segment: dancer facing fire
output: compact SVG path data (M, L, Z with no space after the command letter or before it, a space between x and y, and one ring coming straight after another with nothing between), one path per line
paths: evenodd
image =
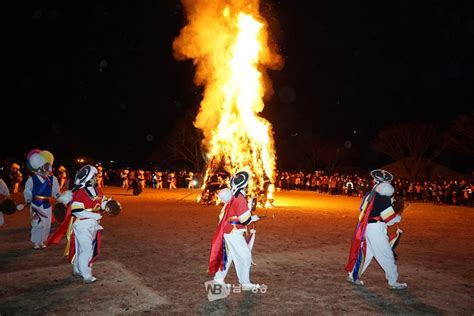
M361 211L358 224L354 234L348 262L345 269L349 274L346 279L353 284L362 286L365 284L359 279L374 257L385 272L385 276L388 281L388 288L398 290L407 288L407 284L398 282L398 273L394 255L387 231L387 227L400 222L401 216L394 211L391 198L394 193L394 188L391 184L393 177L388 171L376 169L370 173L374 179L375 184L372 190L364 199L361 206Z
M247 201L246 196L246 191L250 178L250 173L246 171L240 171L233 176L230 181L231 189L224 189L219 192L219 198L225 202L224 206L219 217L219 223L213 237L208 269L208 275L214 275L215 283L225 284L224 280L232 262L234 263L239 282L244 290L249 290L258 289L261 285L252 283L250 279L250 271L252 263L252 257L251 248L248 244L244 235L248 224L259 220L258 215L251 215L253 200Z

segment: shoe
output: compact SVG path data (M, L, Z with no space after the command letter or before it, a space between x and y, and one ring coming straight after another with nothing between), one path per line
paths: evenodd
M247 291L257 291L261 286L258 284L254 284L251 283L247 284L242 284L242 290Z
M91 284L95 282L96 282L97 279L96 278L92 276L93 277L87 278L89 279L84 279L84 283L87 284Z
M42 243L39 245L41 249L43 249L47 247L44 243Z
M224 285L229 285L227 284L226 284L224 280L218 279L219 280L214 279L214 281L213 279L214 283Z
M355 282L351 276L347 276L346 280L350 283L351 283L358 286L364 286L364 282L362 280L358 279Z
M392 284L389 284L388 287L389 289L398 290L406 289L408 287L406 283L402 283L396 282Z
M38 244L34 244L33 249L40 249L40 245Z
M82 275L78 272L73 271L72 274L73 277L82 277Z

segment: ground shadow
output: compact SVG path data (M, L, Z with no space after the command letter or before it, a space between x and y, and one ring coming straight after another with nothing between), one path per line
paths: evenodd
M0 265L6 264L18 258L32 255L33 253L38 251L38 250L31 249L29 248L27 249L13 250L2 253L0 253Z
M404 315L408 314L433 315L441 314L433 307L425 304L411 294L409 289L401 290L396 290L390 291L402 300L400 302L396 302L387 298L387 295L382 295L369 290L364 287L354 287L353 291L367 303L376 308L378 312L387 314Z
M23 293L0 301L0 315L43 315L51 311L52 307L60 307L69 304L78 297L80 297L80 292L86 290L80 288L74 289L73 293L68 293L74 295L63 295L68 292L62 292L66 289L73 283L78 281L72 276L68 278L60 280L55 280L55 283L49 282L42 285L34 287ZM41 297L48 298L43 300L37 298Z
M256 309L258 305L259 301L259 294L252 293L251 291L243 291L240 293L232 293L229 297L213 301L207 301L203 306L201 313L201 315L256 315L257 311ZM239 295L239 299L235 297ZM236 299L236 301L232 300Z
M225 315L229 313L227 311L230 307L226 299L218 299L220 300L210 301L206 301L203 305L202 310L200 314L203 315L211 315L215 316L220 315Z
M394 291L394 294L397 295L406 306L410 307L410 311L419 313L423 313L433 315L440 315L441 311L432 306L430 306L420 301L417 297L412 295L410 291L409 290L398 291Z
M26 233L24 234L29 233L30 229L31 228L7 228L9 229L4 229L0 230L0 237L8 236L12 235Z

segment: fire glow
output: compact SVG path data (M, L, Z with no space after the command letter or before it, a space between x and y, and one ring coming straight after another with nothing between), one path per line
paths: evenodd
M282 58L268 44L267 24L259 13L259 1L232 0L234 1L187 0L183 1L186 11L188 22L174 42L173 47L177 59L192 59L196 68L195 85L204 86L203 98L194 125L203 131L203 145L209 158L204 181L205 184L210 174L224 169L231 175L240 170L248 170L254 175L249 186L250 194L254 195L267 190L265 183L275 183L276 155L274 147L272 126L267 120L259 116L264 107L263 98L272 94L271 85L264 68L279 69L282 64ZM272 194L272 184L267 193Z

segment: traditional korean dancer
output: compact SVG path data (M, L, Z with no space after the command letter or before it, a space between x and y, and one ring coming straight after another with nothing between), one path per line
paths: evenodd
M400 222L401 216L395 213L392 203L392 197L394 193L394 188L391 184L393 177L388 171L376 169L370 173L374 179L375 184L372 190L363 200L358 224L355 231L347 264L345 268L348 273L347 280L352 283L362 286L365 284L359 279L374 257L383 269L390 289L398 290L407 288L407 284L398 282L398 271L394 255L387 231L387 227Z
M28 168L32 171L33 175L28 178L25 184L25 188L23 193L26 204L31 204L30 210L31 220L31 239L34 249L41 249L46 248L45 242L48 238L50 232L52 219L52 210L51 199L60 197L60 193L58 179L52 173L52 167L54 160L53 156L49 151L36 149L31 151L27 156L27 162Z
M250 273L252 262L252 258L251 247L244 236L247 225L258 220L259 216L251 214L253 200L247 201L246 196L246 191L250 178L250 173L246 171L240 171L233 176L230 181L231 189L224 189L219 192L219 198L225 202L224 206L219 217L219 223L213 237L208 269L208 275L214 275L214 281L223 284L231 263L234 262L236 273L243 290L254 290L260 288L260 285L252 283L250 279Z
M98 171L94 166L88 165L84 165L78 172L75 178L72 192L68 191L71 195L69 199L65 199L59 202L68 205L67 213L63 222L59 228L48 240L48 244L59 244L63 236L66 235L67 239L65 254L73 265L73 276L82 277L86 284L94 283L97 279L92 274L92 265L96 260L100 252L102 227L99 223L103 213L105 212L113 216L117 215L121 209L120 203L104 196L97 186L96 179Z

